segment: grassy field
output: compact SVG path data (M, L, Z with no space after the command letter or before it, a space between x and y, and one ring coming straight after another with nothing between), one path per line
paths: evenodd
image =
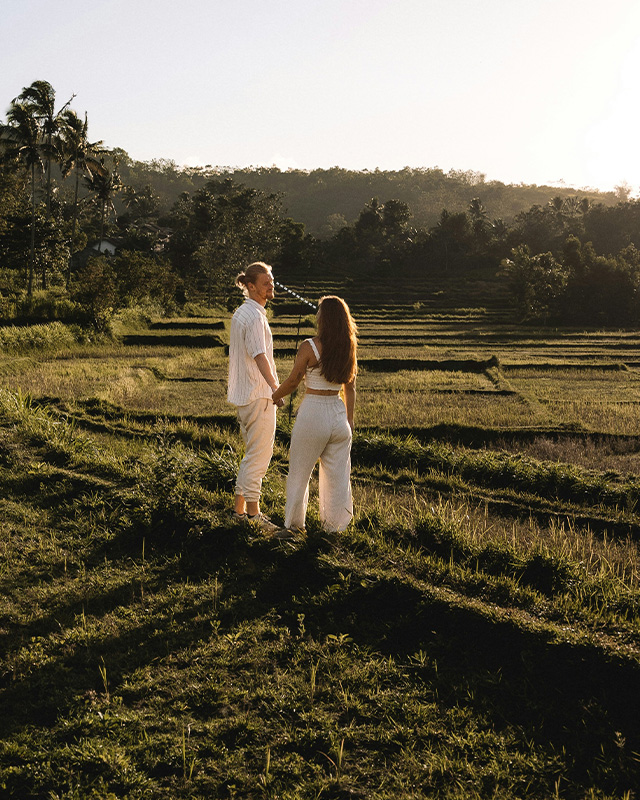
M360 369L353 455L355 521L345 534L328 536L319 529L313 484L308 537L279 544L227 521L241 445L233 410L225 403L227 315L118 326L116 342L87 341L59 328L0 332L0 796L25 800L176 798L635 798L640 784L640 364L637 333L533 330L510 327L491 309L452 309L416 305L354 308L360 331ZM265 484L264 509L282 522L290 417L287 406L280 412L275 453ZM274 316L273 326L280 377L287 375L297 338L298 317Z

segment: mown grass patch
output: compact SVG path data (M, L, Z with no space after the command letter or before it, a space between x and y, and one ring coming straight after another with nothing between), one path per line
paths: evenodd
M131 409L143 409L172 414L179 410L185 414L230 413L231 408L226 402L226 359L215 351L205 349L198 352L179 350L169 358L140 351L127 358L125 354L103 355L97 359L94 352L76 353L74 358L44 358L35 363L23 358L20 363L6 368L4 382L7 387L37 397L57 398L72 406L77 399L96 397L105 402Z
M364 370L359 374L357 387L359 391L379 393L383 396L387 393L398 394L425 393L443 391L457 391L462 393L470 391L491 390L494 386L485 372L467 372L450 370L438 371L425 370L421 371L400 370L394 373L385 373L381 374Z
M409 427L428 428L441 424L475 426L481 427L488 423L509 430L515 428L528 428L538 425L547 425L553 420L547 410L539 405L526 403L521 397L496 392L492 394L482 394L459 392L411 392L403 393L396 390L387 394L373 391L365 391L359 396L356 411L356 425L389 429Z

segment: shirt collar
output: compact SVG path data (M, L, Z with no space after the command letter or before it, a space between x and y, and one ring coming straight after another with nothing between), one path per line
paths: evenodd
M245 298L245 304L249 304L259 309L262 314L266 317L266 309L260 304L256 301L250 298Z

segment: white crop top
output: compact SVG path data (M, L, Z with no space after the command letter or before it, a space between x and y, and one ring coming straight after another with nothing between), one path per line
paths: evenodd
M314 367L308 367L306 371L305 380L307 389L322 390L329 390L338 391L342 388L342 384L331 383L321 374L319 364ZM304 340L310 344L318 361L320 361L320 356L316 345L312 337Z

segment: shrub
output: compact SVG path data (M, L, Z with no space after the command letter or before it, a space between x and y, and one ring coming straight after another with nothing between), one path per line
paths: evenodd
M72 328L59 322L54 322L47 324L32 325L23 327L8 327L0 328L0 350L12 353L33 350L54 350L68 348L78 341L78 335Z

